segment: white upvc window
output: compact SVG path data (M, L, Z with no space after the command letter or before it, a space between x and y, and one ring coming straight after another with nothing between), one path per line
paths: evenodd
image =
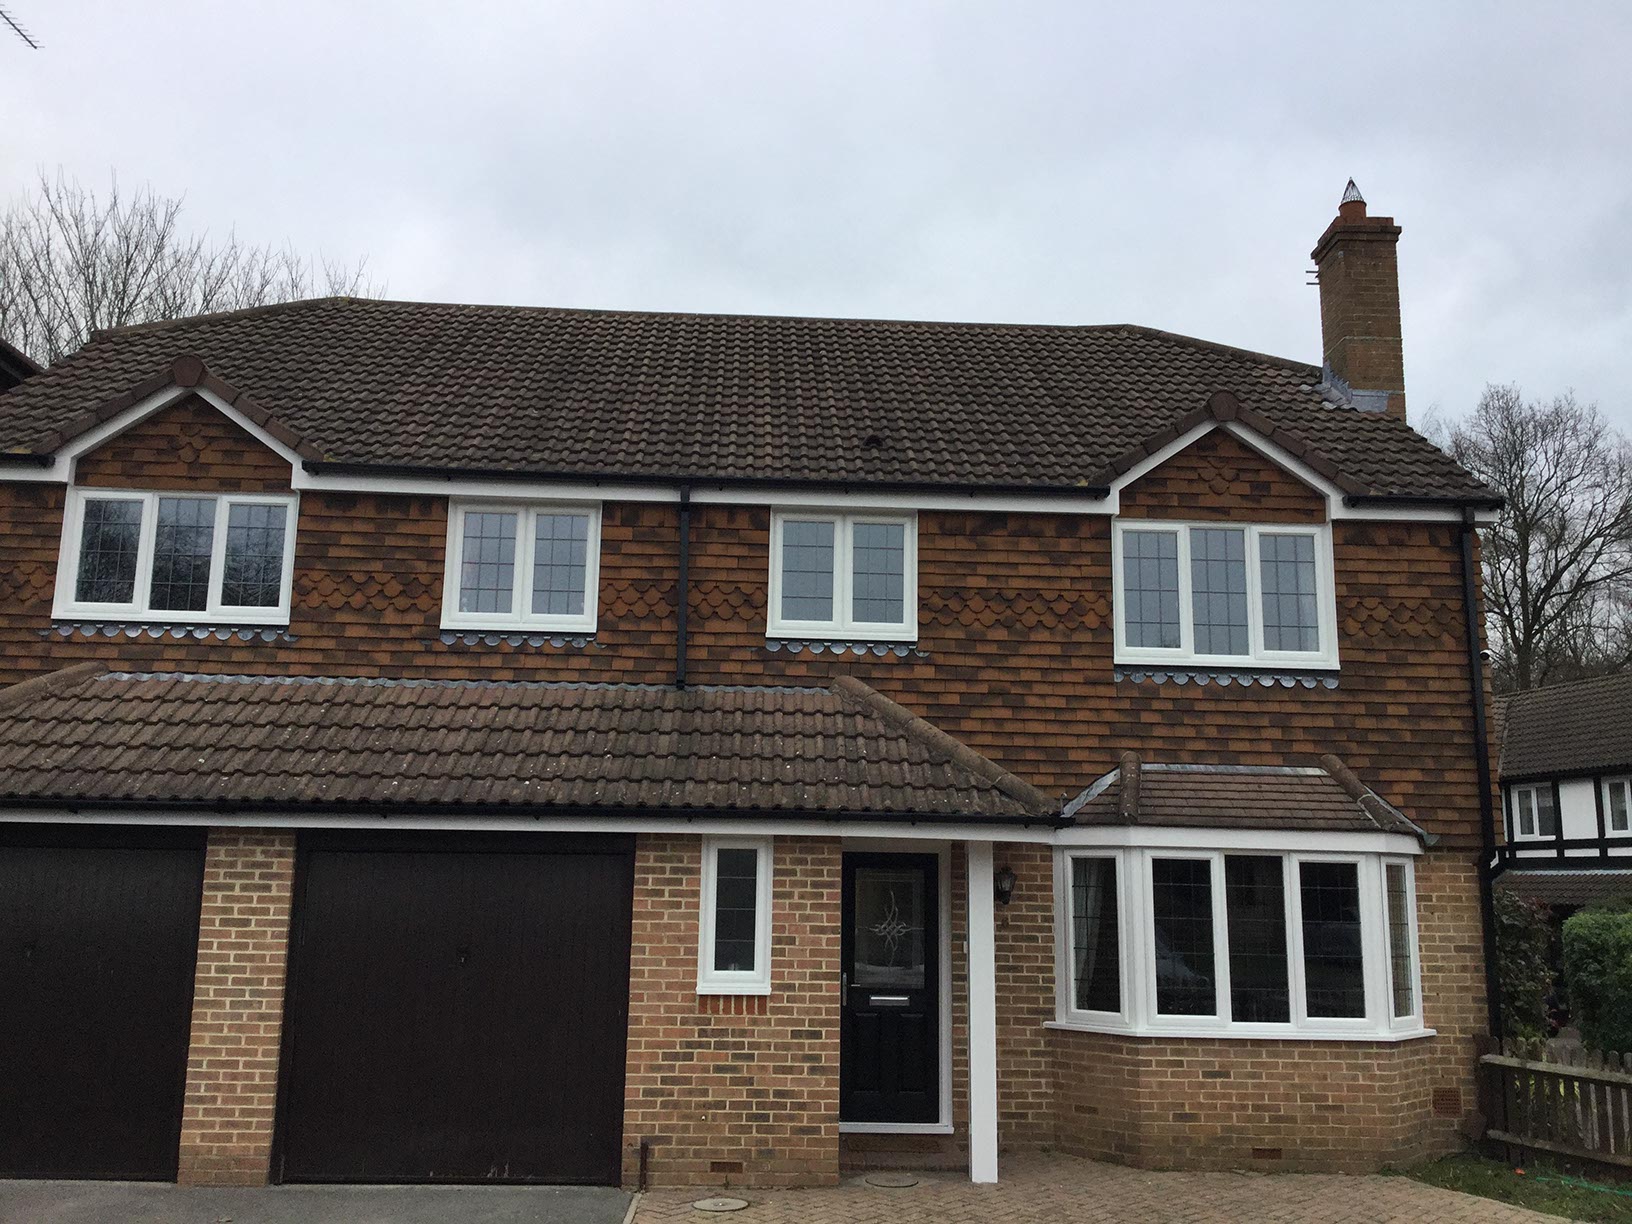
M771 931L773 844L771 837L703 837L699 927L698 994L769 995L771 987Z
M841 637L868 640L917 640L917 590L916 515L894 513L847 513L787 510L772 512L767 637Z
M456 499L450 502L442 618L443 628L492 629L529 629L593 633L597 622L601 513L598 504L511 503Z
M1514 840L1554 839L1559 831L1557 807L1552 783L1543 782L1531 785L1521 785L1510 788L1513 819Z
M1604 833L1609 837L1632 835L1632 777L1613 777L1604 779L1603 788Z
M294 495L227 494L74 488L68 494L53 611L58 618L104 618L152 622L286 625L289 621L297 506Z
M1118 520L1113 533L1113 584L1115 596L1115 659L1123 663L1336 668L1338 663L1331 535L1328 525L1260 524Z
M1376 854L1174 849L1061 850L1057 866L1057 1025L1110 1032L1254 1038L1309 1037L1358 1040L1419 1035L1423 1029L1412 860Z

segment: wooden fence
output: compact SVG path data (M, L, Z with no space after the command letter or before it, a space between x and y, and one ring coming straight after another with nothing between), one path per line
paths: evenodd
M1499 1049L1488 1039L1480 1058L1481 1109L1487 1121L1486 1139L1512 1147L1632 1170L1632 1055L1594 1053L1578 1049L1549 1050L1543 1042L1505 1041Z

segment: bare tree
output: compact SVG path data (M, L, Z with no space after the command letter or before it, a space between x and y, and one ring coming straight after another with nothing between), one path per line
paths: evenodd
M364 277L364 261L349 265L301 256L289 247L260 247L243 244L231 230L220 240L184 231L180 223L183 200L158 195L148 187L127 195L114 179L104 197L59 173L54 180L41 171L34 192L12 203L0 217L0 335L43 364L79 348L95 330L166 318L233 309L324 294L369 294L373 289Z
M1632 445L1608 425L1594 404L1581 404L1569 393L1545 402L1527 402L1517 387L1488 385L1473 415L1447 429L1447 448L1469 470L1507 497L1498 524L1484 533L1483 560L1495 684L1499 691L1512 691L1614 671L1632 665Z

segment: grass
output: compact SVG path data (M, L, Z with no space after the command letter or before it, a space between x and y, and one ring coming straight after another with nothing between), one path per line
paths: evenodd
M1632 1224L1632 1182L1619 1184L1580 1177L1545 1162L1525 1163L1520 1171L1511 1165L1472 1153L1463 1153L1397 1172L1431 1185L1479 1196L1540 1212L1592 1224Z

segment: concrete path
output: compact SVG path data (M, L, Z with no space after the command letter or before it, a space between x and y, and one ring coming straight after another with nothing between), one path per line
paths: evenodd
M288 1186L253 1188L194 1188L160 1184L118 1182L0 1181L0 1221L4 1224L450 1224L623 1224L631 1196L611 1188L488 1186L417 1187L413 1186Z
M633 1224L697 1224L713 1218L739 1224L1117 1224L1379 1224L1398 1221L1413 1224L1557 1224L1557 1218L1426 1185L1402 1177L1281 1174L1153 1173L1059 1156L1006 1159L999 1186L974 1186L958 1174L924 1173L918 1186L906 1190L866 1187L861 1177L850 1177L839 1187L796 1191L723 1191L750 1201L749 1208L726 1216L703 1216L689 1206L707 1191L656 1191L641 1197Z

